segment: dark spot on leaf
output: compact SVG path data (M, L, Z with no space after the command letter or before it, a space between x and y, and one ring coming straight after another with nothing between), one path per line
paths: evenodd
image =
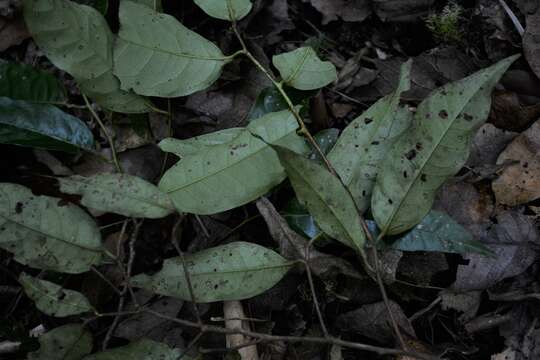
M424 148L423 147L422 143L418 142L415 146L418 151L420 151Z
M388 203L390 204L394 204L393 203L392 199L388 199Z
M366 196L366 192L364 189L362 192L362 196Z
M426 174L422 174L420 177L421 181L424 182L428 179L427 178Z
M366 123L364 124L368 124L372 122L374 120L370 118L365 118L364 122Z
M409 160L411 160L415 158L417 153L415 149L411 149L410 151L405 154L405 157Z
M442 119L447 119L448 117L448 112L445 110L441 110L439 113L439 117L444 118Z
M430 119L431 117L431 113L426 113L425 117L426 119Z
M523 168L528 168L528 162L524 162L522 165Z
M403 177L406 178L408 177L407 171L404 171L403 173Z
M379 143L379 141L374 141L370 144L374 145L378 145Z
M466 121L471 121L473 120L473 116L469 115L471 114L464 113L463 116Z
M23 204L21 202L17 202L15 209L15 211L18 215L19 214L22 212L23 208Z

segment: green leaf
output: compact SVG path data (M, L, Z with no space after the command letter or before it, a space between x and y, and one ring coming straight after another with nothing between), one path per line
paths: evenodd
M337 80L337 74L335 66L330 62L320 60L314 50L310 47L302 47L293 51L274 56L272 60L273 64L279 71L284 83L299 90L311 90L321 88Z
M68 178L57 178L61 186L60 190L65 193L78 195L82 195L81 204L89 208L101 211L119 214L129 217L156 218L161 218L167 216L175 211L173 204L167 195L162 192L153 184L139 177L126 174L98 174L91 177L84 177L76 175Z
M199 136L184 140L181 140L173 138L164 138L158 145L162 151L172 153L181 158L189 155L193 155L208 150L214 146L229 143L240 135L245 132L245 128L230 128L223 130Z
M239 300L249 298L264 292L276 284L288 271L294 264L273 251L252 243L242 242L234 242L228 244L204 250L194 254L186 255L185 259L196 301L205 303L218 301ZM182 262L181 257L166 259L160 272L150 276L143 274L133 277L131 282L134 286L143 288L158 294L176 297L185 300L191 300Z
M406 107L399 107L400 94L410 88L410 73L412 61L410 60L402 65L400 78L397 89L394 93L386 96L375 103L360 116L351 122L344 130L333 150L329 153L328 158L343 182L349 189L360 211L364 212L369 206L375 180L383 159L389 149L396 140L411 124L413 115Z
M285 169L300 203L307 208L323 231L329 236L362 253L365 240L365 235L353 200L337 177L333 175L322 165L312 160L307 159L293 151L277 146L273 147Z
M257 119L271 112L276 112L288 109L288 104L279 91L275 86L269 86L260 92L247 118L249 120ZM316 94L316 91L311 90L307 91L298 90L287 86L283 86L283 89L293 104L294 105L301 105L303 112L309 105L309 99Z
M112 53L113 35L104 18L98 11L91 7L77 4L67 0L24 0L24 17L29 30L38 46L42 48L51 62L57 67L73 76L79 85L82 91L94 99L98 104L112 111L137 113L149 111L146 100L138 96L120 90L120 82L112 75L113 61Z
M293 115L288 110L276 113L272 113L250 123L246 129L232 141L218 145L204 147L200 152L185 157L165 173L158 186L163 191L169 194L178 211L199 214L212 214L228 210L248 203L258 198L283 181L287 176L276 155L269 145L251 134L255 133L270 143L289 147L298 152L307 153L308 149L303 139L296 134L297 123ZM218 142L224 138L221 132L217 134ZM210 134L204 141L210 141Z
M46 196L36 196L28 189L20 185L7 183L0 183L0 247L14 254L15 260L23 264L36 268L68 273L81 273L89 270L92 265L100 265L103 261L103 249L99 230L93 219L81 209L60 199Z
M304 206L301 205L296 197L293 197L284 210L281 214L286 220L290 227L295 231L311 239L317 236L322 232L316 223L314 219Z
M0 97L0 143L14 144L24 146L72 152L76 152L78 148L87 149L92 149L94 145L93 135L84 122L75 117L68 114L51 105L29 103L25 101L15 100L5 97Z
M85 330L81 324L68 324L56 328L47 332L39 337L40 346L39 350L28 354L28 360L80 360L92 351L92 336L89 332Z
M222 67L232 58L224 56L219 48L203 37L185 27L172 16L158 13L146 6L137 4L130 1L123 1L120 5L120 19L121 27L114 51L114 74L120 79L122 89L127 90L133 89L136 93L149 96L172 97L185 96L208 87L217 80L221 73Z
M161 0L129 0L135 3L144 5L156 11L161 12L163 11L162 2ZM123 1L127 1L125 0L120 0Z
M491 91L507 68L518 58L513 56L499 62L464 79L447 85L435 91L419 105L411 129L402 134L385 156L376 180L372 198L372 213L382 232L388 235L398 234L411 228L420 222L429 211L432 205L436 191L449 177L457 173L467 160L471 141L475 131L488 118L491 102Z
M194 0L195 4L196 4L207 14L212 17L224 20L239 20L246 16L250 12L252 8L252 4L250 0Z
M339 136L339 130L334 128L330 128L322 130L315 135L314 134L314 139L317 144L322 152L326 155L333 149ZM319 152L314 149L313 148L309 156L309 159L318 161L319 163L323 163L323 160Z
M389 245L392 248L404 251L432 251L452 253L469 253L474 252L486 255L492 255L491 251L479 241L475 240L469 232L445 213L435 210L431 210L413 229Z
M93 7L103 15L106 15L108 10L108 6L109 6L108 0L74 0L76 3L85 5Z
M19 281L23 287L26 294L29 298L35 302L37 308L45 314L56 317L64 317L77 314L93 311L93 308L85 296L78 292L71 290L64 289L60 286L51 282L35 278L23 273L19 277Z
M146 339L142 339L127 345L112 349L85 357L84 360L181 360L191 360L192 358L186 355L180 357L182 352L177 349L171 349L165 344Z
M61 83L52 75L46 72L35 69L31 66L22 63L6 62L0 62L0 97L8 97L17 100L24 100L36 103L59 103L65 101L65 91Z

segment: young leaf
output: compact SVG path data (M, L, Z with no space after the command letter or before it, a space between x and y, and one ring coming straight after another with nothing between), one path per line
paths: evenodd
M308 209L322 230L331 237L362 253L365 240L365 235L353 200L337 177L333 175L320 164L315 161L307 159L293 151L274 145L274 149L277 153L282 164L285 169L300 203Z
M382 98L374 104L360 116L351 122L344 130L333 149L329 154L328 158L344 183L350 191L359 209L364 212L369 207L371 196L378 170L386 153L396 139L401 134L409 127L413 117L411 112L406 107L399 107L399 101L402 92L407 91L410 87L410 73L412 61L410 60L402 65L398 87L395 92Z
M59 103L65 100L65 91L61 83L52 75L44 71L38 70L26 64L11 62L0 62L0 97L7 97L17 100L24 100L35 103Z
M250 12L252 8L252 4L250 0L194 0L195 4L196 4L207 14L212 17L224 20L239 20L246 16Z
M192 358L186 355L180 356L182 352L177 349L170 349L167 345L147 339L141 339L128 345L93 354L84 358L84 360L163 360L191 360Z
M411 228L422 220L431 208L436 191L447 178L458 172L467 159L472 136L474 132L486 119L489 113L491 102L491 91L507 68L516 60L516 55L499 62L464 79L447 85L435 91L419 105L412 128L401 135L386 155L377 176L372 198L372 209L373 215L382 232L388 235L398 234Z
M80 360L92 351L93 342L91 333L85 330L81 324L68 324L56 328L47 332L39 337L40 346L39 350L28 354L28 360Z
M311 90L321 88L337 80L337 74L335 66L330 61L321 61L315 52L311 47L302 47L293 51L274 56L272 60L273 64L278 70L285 84L300 90Z
M99 230L93 219L81 209L69 203L65 204L61 199L45 196L36 196L28 189L20 185L7 183L0 183L0 247L14 254L15 260L23 264L36 268L68 273L81 273L89 270L92 265L100 265L103 261L103 249Z
M296 134L297 123L293 115L288 110L276 113L272 113L251 122L241 134L228 143L203 148L200 152L185 157L165 173L158 186L163 191L169 194L178 211L200 214L212 214L228 210L242 205L254 200L265 193L284 180L286 175L276 155L269 145L251 134L256 133L270 143L289 147L294 150L303 153L308 151L303 139ZM221 141L223 133L219 132L217 142ZM205 139L206 143L213 138L209 135Z
M259 118L271 112L276 112L288 109L288 104L278 89L273 85L263 89L258 95L247 117L249 121ZM283 89L294 105L302 105L302 111L309 107L309 99L318 92L315 90L304 91L295 89L284 85Z
M93 134L81 120L66 113L51 105L43 104L33 104L25 101L15 100L5 97L0 97L0 143L16 144L16 145L72 152L76 152L79 148L86 149L92 149L94 145Z
M113 61L112 52L113 35L104 18L98 11L91 7L77 4L67 0L24 0L24 15L27 26L35 41L45 52L50 61L56 66L72 75L80 86L82 91L91 97L102 106L113 111L126 112L145 112L149 110L146 100L133 94L121 91L119 82L112 74Z
M35 302L37 308L45 314L56 317L63 317L92 311L93 308L85 296L78 292L71 290L64 289L60 286L51 282L35 278L23 273L19 277L19 281L23 287L26 294L29 298Z
M159 13L145 6L128 1L122 1L120 5L120 19L121 27L114 51L114 74L120 79L122 89L127 90L133 89L136 93L149 96L172 97L185 96L208 87L220 76L222 67L232 58L224 56L219 48L203 37L185 27L172 16Z
M276 284L288 271L294 264L273 251L252 243L242 242L235 242L204 250L194 254L186 255L185 259L196 301L205 303L209 302L246 299L264 292ZM166 259L160 272L150 276L143 274L133 277L131 284L162 295L172 296L185 300L191 300L182 262L181 257Z
M480 242L474 239L472 235L464 228L445 213L436 210L432 210L422 219L423 220L410 231L395 241L389 246L394 249L405 251L432 251L452 253L469 253L474 252L488 255L493 254L487 247Z
M216 145L219 145L230 142L236 138L244 132L245 132L245 128L230 128L223 130L199 136L184 140L181 140L173 138L164 138L158 145L162 151L172 153L181 158L190 155L194 155Z
M60 190L64 193L82 195L81 204L85 206L96 210L115 213L130 217L155 218L161 218L167 216L175 211L173 204L167 195L162 192L154 185L139 177L126 174L98 174L91 177L84 177L76 175L68 178L58 178L61 186Z

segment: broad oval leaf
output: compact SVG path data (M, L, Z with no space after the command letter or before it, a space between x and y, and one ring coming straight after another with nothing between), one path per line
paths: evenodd
M114 51L114 74L120 79L122 89L127 90L133 89L136 93L149 96L172 97L185 96L208 87L220 76L222 67L232 58L224 56L219 48L203 37L183 26L180 22L170 15L161 14L145 6L128 1L123 1L120 5L120 21L121 25Z
M115 213L130 217L155 218L162 218L174 212L175 210L170 198L153 184L139 177L127 174L98 174L91 177L84 177L76 175L66 178L57 178L61 186L60 190L64 193L82 195L81 204L89 208L101 211Z
M28 297L35 302L36 307L45 314L56 317L64 317L87 312L93 311L93 308L85 296L78 292L71 290L64 289L58 285L48 281L35 278L24 273L19 276L19 281Z
M67 72L73 76L83 91L101 105L113 111L138 113L149 111L146 100L134 94L128 93L120 90L120 83L112 74L113 61L112 54L113 35L104 18L98 11L91 7L77 4L67 0L24 0L24 15L26 23L35 41L45 52L50 61L57 67Z
M43 104L33 104L25 101L15 100L5 97L0 97L0 143L16 144L16 145L72 152L76 152L78 148L87 149L92 149L94 145L93 133L87 128L86 124L79 119L66 113L51 105Z
M246 16L250 12L252 8L252 4L250 0L194 0L195 4L196 4L206 13L210 16L220 19L225 20L239 20Z
M284 83L299 90L311 90L321 88L337 80L337 74L335 66L330 61L321 61L312 47L302 47L293 51L274 56L272 60L273 64L279 71Z
M324 166L292 151L278 146L273 147L285 169L300 203L306 207L313 216L324 233L363 254L363 249L365 241L365 236L360 219L353 200L338 178L330 173Z
M245 132L245 128L231 128L198 136L184 140L181 140L173 138L164 138L158 145L162 151L172 153L181 158L189 155L193 155L208 149L213 146L230 142L236 138L244 132Z
M164 360L191 360L192 358L186 355L181 356L182 350L169 348L166 344L161 343L147 339L141 339L124 346L93 354L84 358L84 360Z
M407 230L419 223L430 210L437 190L447 178L458 172L467 160L474 131L485 121L489 113L491 102L491 91L507 68L516 60L516 55L499 62L464 79L447 85L435 91L419 105L412 128L401 135L385 156L376 180L372 198L372 210L374 218L383 233L390 235L397 234Z
M350 191L359 209L363 212L369 207L372 192L377 174L386 153L393 143L411 124L413 115L406 107L399 107L400 94L410 88L410 73L412 61L410 60L402 65L400 78L397 90L381 99L374 104L360 116L354 120L346 127L328 156L329 160L345 185Z
M211 214L225 211L246 204L264 194L284 180L286 175L275 153L267 143L252 135L253 132L268 142L288 147L298 152L306 153L308 149L303 139L296 134L297 123L293 115L288 110L276 113L272 113L251 122L241 134L228 143L203 148L200 152L186 157L181 160L164 174L158 186L163 191L169 194L178 211L200 214ZM219 139L223 134L217 134Z
M104 251L99 230L93 219L81 209L71 204L64 204L61 199L45 196L35 196L28 188L16 184L0 183L0 247L14 254L15 260L23 264L36 268L68 273L81 273L89 270L92 265L102 264Z
M92 351L93 341L91 333L84 329L81 324L68 324L56 328L47 332L39 337L40 346L39 350L28 354L28 360L80 360Z
M244 242L235 242L204 250L194 254L185 255L186 264L196 301L204 303L219 301L238 300L249 298L264 292L276 284L288 271L295 263L287 260L275 252L256 244ZM175 297L189 301L191 298L185 275L181 257L176 257L165 260L162 269L157 273L151 276L143 274L133 277L131 281L133 286L140 287L159 294Z
M463 227L455 221L446 213L434 210L431 210L422 220L421 222L408 232L390 244L391 248L403 251L431 251L451 253L480 253L486 255L490 255L493 253L482 243L474 239L472 235Z
M17 100L24 100L35 103L59 103L65 101L65 91L61 83L51 74L44 71L38 70L29 65L21 63L7 62L0 61L0 97L7 97Z

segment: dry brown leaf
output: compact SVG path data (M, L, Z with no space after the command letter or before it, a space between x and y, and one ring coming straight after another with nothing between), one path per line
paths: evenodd
M499 178L492 182L492 187L498 203L513 206L530 202L536 199L540 198L540 120L535 123L527 130L512 141L497 159L497 163L501 164L508 161L519 161L519 163L506 167Z
M31 36L30 35L22 18L11 19L1 18L0 16L0 51L4 51L12 46L21 44L24 40Z
M426 15L435 1L433 0L374 0L373 3L375 13L380 19L384 21L403 22L416 20Z
M531 68L540 79L540 10L537 10L535 13L527 15L526 20L526 26L525 33L523 37L523 46L524 54Z
M360 22L366 19L371 13L371 9L369 0L334 0L330 1L326 0L303 0L304 2L308 2L323 15L322 24L325 25L332 21L340 19L350 22Z

